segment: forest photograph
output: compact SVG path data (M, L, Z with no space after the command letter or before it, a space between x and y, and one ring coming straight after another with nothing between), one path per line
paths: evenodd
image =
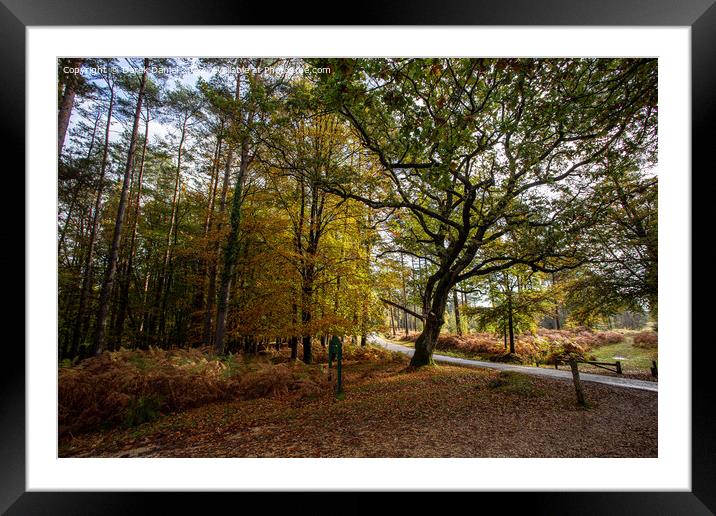
M64 57L57 60L57 344L57 448L59 457L279 457L283 458L516 457L658 457L658 59L648 58L488 58Z

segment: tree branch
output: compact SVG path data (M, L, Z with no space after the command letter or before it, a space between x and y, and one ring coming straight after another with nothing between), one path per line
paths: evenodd
M417 318L422 321L426 320L424 316L416 312L384 298L379 299L384 303L390 305L399 309Z

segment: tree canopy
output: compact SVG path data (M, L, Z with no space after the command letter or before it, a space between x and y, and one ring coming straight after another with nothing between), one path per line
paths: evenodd
M68 123L67 139L60 133L58 239L60 356L71 358L118 348L213 346L218 353L258 350L262 346L287 344L309 364L312 344L337 334L365 341L397 318L420 331L412 366L428 364L450 305L471 304L479 324L519 330L562 310L581 323L629 309L657 312L657 61L653 59L469 59L465 58L307 59L146 59L85 60L123 71L110 72L97 65L77 74L60 73L58 120Z

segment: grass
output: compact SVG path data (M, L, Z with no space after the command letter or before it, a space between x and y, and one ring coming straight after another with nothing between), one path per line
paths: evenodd
M535 387L533 380L526 375L507 371L503 371L498 374L499 375L487 383L489 388L508 394L515 394L528 397L544 396L544 391Z
M612 362L620 360L623 368L633 370L637 369L641 370L645 369L648 370L652 365L652 360L657 360L658 354L657 349L646 349L634 346L632 337L626 337L625 342L597 347L589 352L596 357L597 361ZM614 357L624 357L618 359Z

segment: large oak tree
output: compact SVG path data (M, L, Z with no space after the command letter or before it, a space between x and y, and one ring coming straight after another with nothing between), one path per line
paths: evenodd
M430 363L452 286L464 280L525 263L536 270L550 271L576 265L575 237L583 228L579 211L580 196L601 172L600 162L607 152L613 162L634 151L626 144L639 134L655 131L657 78L655 59L412 59L354 60L322 60L320 64L332 66L333 74L319 77L326 104L346 119L383 169L378 177L360 180L352 169L324 184L330 192L361 201L376 209L397 209L413 220L419 253L432 264L432 273L423 288L420 310L402 309L425 322L411 364L418 367Z

